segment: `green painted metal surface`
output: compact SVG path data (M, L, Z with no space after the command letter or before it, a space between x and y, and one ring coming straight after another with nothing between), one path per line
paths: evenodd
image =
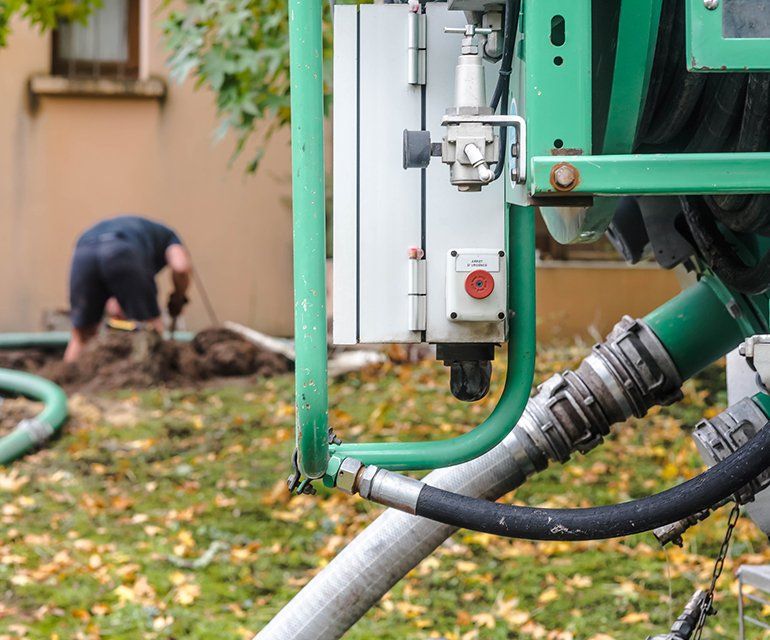
M523 33L515 66L513 94L517 112L525 117L527 124L527 146L529 156L574 153L590 154L592 150L592 102L591 3L586 1L562 0L523 0L522 5L522 17ZM510 191L509 202L520 205L528 205L528 193L521 185Z
M708 9L702 0L687 0L687 68L696 72L757 71L770 71L770 37L726 37L724 26L724 15L726 4L729 0L720 0L715 9ZM757 11L767 11L766 0L756 0Z
M353 457L368 465L372 464L392 470L408 470L431 469L458 464L480 456L498 444L517 423L525 407L530 394L534 371L535 347L535 209L510 206L508 223L508 275L509 307L512 312L509 329L507 375L504 389L496 407L487 419L473 430L456 438L430 442L364 443L343 444L332 448L335 457Z
M763 393L759 393L752 397L752 399L769 418L770 416L770 395Z
M671 300L647 315L644 319L664 345L683 379L689 378L733 349L746 337L762 330L762 326L757 322L751 323L751 314L740 296L725 295L724 288L717 279L707 275ZM732 302L740 312L736 319L727 307Z
M290 69L291 77L292 189L293 205L295 325L296 349L296 440L300 471L310 479L324 476L328 461L328 424L327 345L325 273L326 266L325 175L323 133L322 0L289 0Z
M532 193L536 195L638 195L737 194L770 193L770 152L757 153L667 154L602 155L559 158L543 156L531 158ZM574 188L560 193L551 182L552 168L560 163L567 163L577 169L579 176Z
M622 0L621 5L615 56L611 96L602 148L604 154L631 153L633 146L647 94L657 38L662 0Z

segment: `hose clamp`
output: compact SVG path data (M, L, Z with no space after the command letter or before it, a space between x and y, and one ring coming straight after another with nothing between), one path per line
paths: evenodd
M54 428L46 421L35 418L21 420L17 425L16 430L25 434L36 445L40 445L49 439L55 432Z

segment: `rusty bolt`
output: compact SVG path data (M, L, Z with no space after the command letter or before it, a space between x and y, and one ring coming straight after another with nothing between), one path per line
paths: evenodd
M578 179L578 171L573 165L566 163L561 163L554 166L551 173L551 181L553 185L557 190L564 191L570 190L576 186Z
M706 9L710 10L714 10L718 8L719 4L719 0L703 0L704 5Z

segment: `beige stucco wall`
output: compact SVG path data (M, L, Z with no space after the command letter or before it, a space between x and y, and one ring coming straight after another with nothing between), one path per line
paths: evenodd
M288 132L276 134L256 176L245 176L241 164L228 168L232 142L213 143L215 120L212 95L170 83L167 101L56 97L43 98L36 112L30 111L26 91L29 76L49 69L50 40L17 23L7 49L0 50L0 311L0 331L39 329L43 311L66 307L68 266L72 245L78 233L95 220L120 212L136 212L160 219L177 228L188 245L220 319L233 319L277 335L289 335L292 329L290 191ZM672 274L661 270L610 268L606 265L553 265L538 270L538 331L541 341L606 332L622 314L642 315L677 292L679 286ZM164 58L155 16L148 63L152 75L165 77ZM196 290L186 320L193 330L209 323Z
M29 330L39 328L42 311L66 307L68 266L72 245L78 233L96 220L121 212L139 213L166 222L178 230L186 242L220 319L233 319L273 334L288 335L291 331L291 255L289 146L287 132L276 135L256 176L244 176L241 162L228 169L232 140L214 143L215 116L212 96L204 91L194 91L190 82L182 86L170 83L167 101L96 98L44 97L33 114L26 94L29 75L49 71L50 39L17 22L7 48L0 51L0 288L0 330ZM151 75L167 77L156 16L153 20L149 65ZM209 323L199 296L193 288L187 323L193 329ZM161 276L161 287L168 278Z

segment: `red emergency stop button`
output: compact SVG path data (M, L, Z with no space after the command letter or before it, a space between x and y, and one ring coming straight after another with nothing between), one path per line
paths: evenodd
M468 275L465 281L465 290L470 296L476 299L484 299L490 296L494 290L495 285L493 276L487 271L483 270L475 270Z

